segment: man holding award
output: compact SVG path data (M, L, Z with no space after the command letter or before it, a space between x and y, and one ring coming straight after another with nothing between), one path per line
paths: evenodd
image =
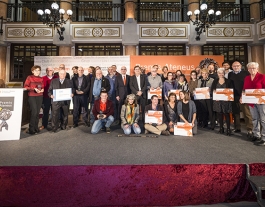
M96 134L102 129L102 125L104 129L105 127L106 132L109 133L110 133L110 127L113 122L114 122L114 119L113 114L114 116L113 102L110 100L108 100L108 95L107 91L101 91L100 94L100 99L96 100L95 100L93 109L92 110L93 114L95 118L95 122L93 124L91 131L92 134Z
M53 79L48 90L48 95L52 100L52 132L56 133L59 127L59 114L61 109L62 109L62 113L61 115L63 119L61 121L61 126L60 126L62 130L66 129L68 122L68 116L70 103L71 99L73 96L72 82L71 80L66 78L66 71L64 70L60 70L59 73L59 78Z

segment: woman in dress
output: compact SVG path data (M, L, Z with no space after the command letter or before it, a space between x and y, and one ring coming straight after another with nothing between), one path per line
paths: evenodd
M177 107L177 111L179 116L180 122L191 123L193 128L192 129L192 133L195 134L197 133L197 129L196 112L196 108L195 104L190 98L190 93L188 92L180 92L180 97L181 101L178 102Z
M178 83L177 89L184 91L188 91L189 90L188 83L187 82L184 74L181 74L179 77L179 79L177 83Z
M229 113L232 113L232 102L228 101L223 101L213 100L213 111L217 112L217 115L219 119L220 128L218 132L219 133L224 134L223 120L225 116L225 118L227 127L226 131L226 135L230 136L231 135L230 124L230 117ZM228 79L225 78L225 69L223 68L219 68L217 71L218 78L217 78L213 81L211 89L211 93L213 93L216 89L220 89L229 88L233 89L233 87L232 82Z
M168 101L164 103L164 109L165 115L167 119L167 121L168 131L172 133L174 132L174 124L175 124L179 121L178 112L177 114L177 109L176 94L174 93L170 93L168 97Z
M129 94L126 99L124 105L122 105L121 114L120 113L121 121L121 127L126 135L131 134L132 128L135 134L139 134L141 133L141 129L138 124L139 116L139 106L137 103L136 98L134 94Z
M193 95L194 90L195 92L195 88L197 88L198 83L197 74L197 73L194 69L192 72L191 70L190 76L190 80L188 84L190 95L191 93L191 99L194 100Z
M177 84L173 79L173 74L172 72L168 72L167 76L167 80L165 80L163 88L163 93L165 100L168 100L168 92L171 90L176 90L177 88Z
M32 135L40 132L38 125L39 121L39 114L43 99L44 85L43 79L44 78L40 77L41 67L37 65L36 65L31 68L32 75L29 75L26 80L24 84L24 88L28 91L28 100L30 108L30 115L29 130L26 132Z

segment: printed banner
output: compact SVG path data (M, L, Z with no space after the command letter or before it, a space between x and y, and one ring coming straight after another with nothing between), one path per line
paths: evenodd
M0 141L14 140L18 140L20 139L21 127L22 109L23 101L23 88L0 88Z
M162 99L162 89L152 89L154 90L150 89L148 92L148 99L152 99L150 98L154 95L157 95L158 97L158 99Z
M170 90L168 93L168 97L170 93L175 93L176 95L176 99L179 100L180 99L179 94L179 92L182 90Z
M245 92L242 93L242 103L255 104L265 104L265 89L246 89Z
M191 123L177 122L176 126L175 124L174 127L174 135L187 136L193 136L192 131L192 125Z
M145 114L145 123L156 123L154 124L162 123L163 119L163 111L156 111L148 110L148 113Z
M55 72L58 72L60 63L61 64L65 64L66 68L66 73L67 71L70 75L74 74L72 72L72 67L75 66L82 66L84 69L84 74L87 75L88 73L88 68L91 66L95 66L93 67L100 66L101 68L104 76L107 75L107 71L109 66L114 65L118 66L117 67L117 71L120 72L120 68L124 65L127 69L127 73L129 76L130 72L130 56L35 56L34 59L34 65L38 65L41 66L41 76L47 75L46 74L46 68L50 65L53 69L54 67Z
M227 88L223 89L216 89L213 93L213 100L226 101L234 101L234 96L233 89Z
M206 99L210 99L210 91L209 87L203 87L201 88L195 88L194 95L194 99L197 100Z

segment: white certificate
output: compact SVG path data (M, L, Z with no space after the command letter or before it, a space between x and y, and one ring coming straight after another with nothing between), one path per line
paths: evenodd
M213 92L213 100L226 101L234 101L234 98L233 89L228 88L225 88L221 89L215 89L217 90Z
M242 93L242 103L255 104L265 104L265 89L246 89L245 92Z
M174 125L174 135L187 136L193 136L192 131L192 125L191 123L177 122L177 125Z
M179 92L182 90L170 90L168 93L168 97L170 93L175 93L176 95L176 99L179 100L180 100L179 96Z
M72 88L67 88L63 89L53 89L53 93L54 99L53 97L53 102L62 101L71 100L72 98Z
M203 87L201 88L195 88L194 95L194 99L197 100L206 99L210 99L210 91L209 87Z
M152 89L154 90L150 89L148 92L148 99L152 99L150 98L154 95L157 95L158 97L158 99L162 99L162 89Z
M145 114L145 123L156 123L154 124L162 123L163 119L162 116L163 118L163 111L156 111L148 110L148 112L149 113Z

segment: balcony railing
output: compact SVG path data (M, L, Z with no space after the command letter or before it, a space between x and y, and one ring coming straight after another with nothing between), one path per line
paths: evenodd
M140 22L187 22L188 20L187 13L188 9L188 5L183 5L179 3L167 3L165 2L161 3L143 2L141 3L136 3L136 13L137 21Z
M261 20L265 18L265 0L261 0L259 3L260 13L260 18Z
M79 21L92 22L123 22L124 20L124 4L114 4L110 2L83 2L79 3L73 3L73 16L71 20L81 22Z

